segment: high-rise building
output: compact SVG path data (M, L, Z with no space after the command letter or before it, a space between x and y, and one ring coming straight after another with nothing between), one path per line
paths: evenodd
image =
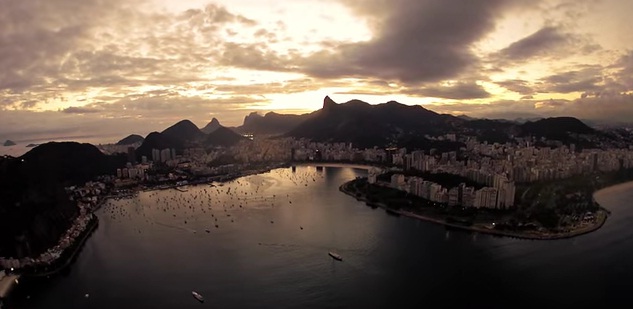
M171 158L171 150L167 148L160 151L160 161L162 162L166 162L170 160Z
M160 162L161 160L160 150L153 148L152 151L152 161L155 162Z
M406 182L405 181L405 176L402 174L393 174L391 177L391 187L395 189L403 190L405 186Z
M449 206L453 206L458 205L459 197L459 189L458 187L454 187L448 190L448 204Z
M135 148L133 147L128 147L127 150L127 158L129 163L135 164L136 162Z

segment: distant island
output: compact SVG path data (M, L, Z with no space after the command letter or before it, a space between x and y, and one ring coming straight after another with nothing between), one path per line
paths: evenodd
M3 145L4 146L12 146L16 145L16 143L10 140L6 140Z
M35 144L31 143L25 146L28 148L30 148L38 146L40 144Z

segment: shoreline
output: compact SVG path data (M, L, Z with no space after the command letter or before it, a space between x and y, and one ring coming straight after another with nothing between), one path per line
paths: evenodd
M590 233L596 231L604 225L609 215L608 210L602 208L596 212L597 222L589 227L562 233L551 234L545 233L521 233L506 231L495 230L480 226L468 226L446 222L447 220L423 215L408 211L392 209L383 203L371 203L363 196L357 196L352 192L347 189L347 186L355 180L351 180L338 187L340 191L354 198L359 201L363 201L367 206L376 206L399 215L405 216L411 218L429 222L442 225L446 227L453 228L465 231L475 232L484 234L530 240L555 240L566 239ZM622 184L633 186L633 181ZM598 191L611 188L607 187Z
M629 188L633 188L633 179L632 181L628 181L620 183L614 184L610 186L605 187L598 190L593 193L593 197L595 198L601 195L606 194L613 193L611 192L616 191L623 190Z
M68 249L55 261L59 263L53 263L52 265L42 266L38 267L44 267L44 272L38 271L37 266L32 270L27 268L25 272L22 273L23 276L28 277L43 277L57 274L71 264L78 255L81 250L94 231L95 231L99 224L99 221L97 216L93 214L93 218L89 224L83 232L81 237L72 247ZM54 268L51 270L47 269L51 266ZM68 255L65 257L62 255ZM67 250L71 250L70 252Z

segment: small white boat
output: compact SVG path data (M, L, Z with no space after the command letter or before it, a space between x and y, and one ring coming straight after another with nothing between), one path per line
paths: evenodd
M343 259L340 255L334 252L330 251L328 254L334 259L340 261L344 260Z
M198 301L203 302L204 302L204 297L195 291L192 291L192 293L193 297L197 299Z

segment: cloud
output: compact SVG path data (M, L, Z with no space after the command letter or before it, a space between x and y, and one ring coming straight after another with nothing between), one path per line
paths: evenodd
M596 91L602 88L603 74L601 66L595 65L593 66L586 66L579 70L573 70L548 76L541 79L541 84L539 92L566 93L577 92L585 92Z
M425 97L432 97L450 99L463 100L468 99L487 98L491 95L482 86L472 82L459 82L452 85L446 86L441 85L437 86L428 86L418 89L412 88L404 89L398 93L414 96Z
M496 19L502 12L506 1L439 1L399 0L386 2L381 0L360 1L348 0L344 2L359 15L365 17L374 31L374 37L368 42L335 44L332 49L319 52L306 59L303 70L313 76L323 78L356 77L372 77L409 83L434 82L454 78L477 67L478 60L469 47L494 28Z
M568 36L564 34L557 27L545 27L526 37L511 44L500 51L500 55L504 58L512 60L524 60L548 51L561 45L565 44L568 40Z
M535 91L528 81L519 79L514 79L512 80L508 80L495 82L495 85L496 84L509 90L520 94L528 96L535 93Z
M61 112L69 114L82 114L93 113L97 113L103 111L100 109L95 108L77 107L67 107L69 108L62 109Z
M633 118L633 94L619 94L606 97L588 97L571 100L558 99L544 100L525 99L517 101L513 100L507 100L495 101L488 103L469 103L435 104L426 106L432 110L444 113L463 114L474 117L491 118L503 118L508 119L542 117L563 116L572 116L582 119L615 122L623 122L630 123Z
M493 55L494 61L510 62L517 61L525 61L533 58L542 57L567 57L571 54L587 54L601 49L599 45L592 43L590 39L581 35L564 31L560 26L545 26L539 30L519 40L514 42Z

